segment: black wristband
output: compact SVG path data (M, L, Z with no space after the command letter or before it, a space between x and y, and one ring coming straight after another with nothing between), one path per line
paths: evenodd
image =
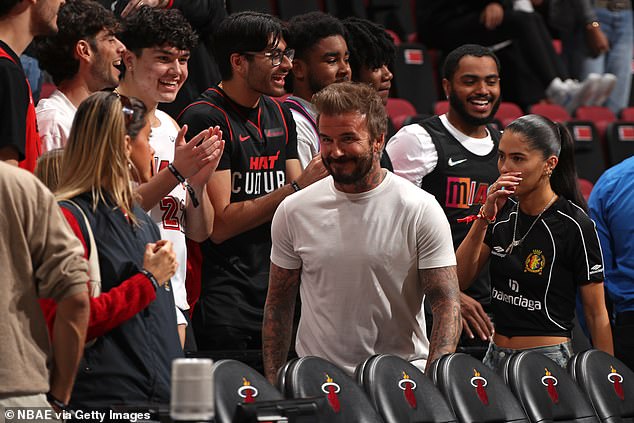
M180 172L174 167L172 163L168 163L168 168L170 171L174 176L180 183L184 183L187 181L186 180Z
M68 409L68 404L65 403L61 401L55 397L49 392L46 393L46 398L48 402L63 411Z
M157 289L158 291L159 285L159 284L157 280L153 274L149 271L145 269L141 269L140 272L148 278L152 284L156 292Z
M193 205L195 208L199 206L199 202L196 195L194 190L189 184L181 173L174 167L172 163L168 163L168 168L177 180L182 184L183 184L189 195Z
M296 193L297 192L302 189L301 188L297 182L298 181L292 180L290 184Z

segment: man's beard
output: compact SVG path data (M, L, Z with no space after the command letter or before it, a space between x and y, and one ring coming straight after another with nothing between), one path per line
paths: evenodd
M343 158L335 160L328 158L323 158L324 165L332 176L335 182L345 185L353 184L365 178L372 169L374 158L372 151L370 150L369 155L359 156L352 158ZM353 162L357 165L351 173L341 174L334 171L331 165L333 162L338 163Z
M456 111L463 121L468 124L474 126L479 126L487 124L493 121L498 110L501 102L501 98L498 98L496 102L494 103L490 113L487 117L477 117L473 116L468 113L464 104L456 95L452 90L449 96L449 102L452 109ZM491 96L486 96L486 99L490 101Z

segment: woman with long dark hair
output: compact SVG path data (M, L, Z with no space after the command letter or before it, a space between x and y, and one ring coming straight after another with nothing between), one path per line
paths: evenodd
M492 308L495 330L483 363L496 369L506 356L518 350L534 349L545 354L564 367L572 353L571 342L577 287L580 293L586 319L595 347L613 354L612 337L604 299L602 255L594 223L586 214L586 203L578 188L572 137L565 127L538 115L525 115L507 126L500 141L498 167L501 175L491 187L486 200L465 239L456 252L461 289L467 288L489 257L492 289Z

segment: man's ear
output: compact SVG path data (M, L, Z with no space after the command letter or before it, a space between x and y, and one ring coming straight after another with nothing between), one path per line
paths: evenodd
M248 68L248 60L246 55L238 53L232 53L229 58L233 73L235 73L241 76L245 75Z
M92 49L88 41L81 39L75 45L74 52L78 60L90 61L93 55Z
M450 95L451 85L450 81L448 79L444 78L442 80L442 86L445 97L448 101Z
M373 152L378 153L382 152L385 141L385 134L380 134L380 135L374 142L372 148L373 146Z
M126 70L133 70L134 65L136 57L134 53L128 50L125 50L122 56L123 58L123 63L125 64Z
M292 72L295 79L300 80L300 81L305 79L306 77L308 65L302 60L300 59L294 59L293 62L293 66L291 72Z

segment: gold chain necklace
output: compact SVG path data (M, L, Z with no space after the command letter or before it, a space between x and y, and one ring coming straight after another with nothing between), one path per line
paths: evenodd
M512 254L513 249L521 244L534 226L540 219L542 215L552 204L556 200L556 192L550 200L538 215L532 223L526 233L518 240L516 240L517 224L519 217L520 210L519 209L519 200L517 201L516 210L516 218L514 223L513 236L512 242L508 246L505 250L505 253L509 255Z

